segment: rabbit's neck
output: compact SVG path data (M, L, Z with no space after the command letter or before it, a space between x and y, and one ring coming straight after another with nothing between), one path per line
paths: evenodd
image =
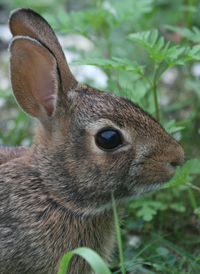
M86 247L90 248L95 251L107 262L110 260L111 253L113 249L115 242L115 229L113 217L113 212L110 211L99 216L93 217L86 217L86 218L79 216L71 216L71 220L70 229L68 226L68 233L69 238L73 239L73 240L68 247L67 251L72 250L78 247ZM69 274L76 273L89 273L89 267L82 258L74 256L70 263L69 269L74 270ZM67 238L66 239L66 245L69 245ZM77 259L80 261L77 263ZM75 270L76 268L77 272Z
M107 262L110 260L111 254L115 244L115 224L112 210L106 211L102 214L97 215L85 216L82 214L77 214L70 210L66 210L56 205L56 201L50 200L47 197L49 204L49 211L52 217L47 214L41 225L44 230L44 234L46 234L44 243L42 243L39 234L38 240L38 244L44 247L46 242L52 244L47 246L45 251L49 256L49 260L55 263L54 266L54 270L53 272L50 265L47 273L56 273L61 257L66 253L80 247L88 247L96 252ZM91 270L85 260L78 256L73 256L70 263L67 274L89 274ZM122 215L121 208L118 208L119 215Z

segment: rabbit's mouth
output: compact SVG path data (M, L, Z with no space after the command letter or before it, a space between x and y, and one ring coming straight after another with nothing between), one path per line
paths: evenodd
M137 199L152 192L156 190L162 186L162 183L154 182L155 183L142 184L138 183L134 184L134 185L130 190L128 193L128 197L126 198L131 199Z

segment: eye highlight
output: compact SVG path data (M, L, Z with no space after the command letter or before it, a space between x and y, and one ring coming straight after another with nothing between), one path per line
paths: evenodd
M106 128L102 130L95 136L97 146L101 149L107 151L112 151L116 149L117 149L123 145L123 140L121 135L120 132L114 129L110 128Z

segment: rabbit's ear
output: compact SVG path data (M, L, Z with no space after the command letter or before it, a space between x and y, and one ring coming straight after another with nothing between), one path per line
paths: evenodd
M54 55L57 61L61 76L63 86L65 91L67 91L75 87L77 83L70 70L66 61L65 56L56 36L50 26L40 15L33 11L27 8L20 8L15 10L11 13L9 22L10 24L10 29L14 37L15 36L28 36L37 40L42 44L49 48Z
M58 92L60 82L57 69L57 64L56 60L52 54L42 45L37 41L31 38L23 36L13 38L9 47L11 55L10 60L10 69L11 81L14 95L18 103L23 110L29 115L33 117L43 120L51 116L54 110L56 97Z

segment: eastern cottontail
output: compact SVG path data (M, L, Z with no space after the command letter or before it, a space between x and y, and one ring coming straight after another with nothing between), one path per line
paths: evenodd
M110 257L115 240L114 225L111 201L111 193L113 192L117 203L118 213L120 213L123 201L128 198L136 198L155 189L168 180L174 175L176 167L182 164L184 155L182 148L174 139L169 136L159 124L146 113L128 99L94 89L88 86L78 84L69 69L60 45L52 29L42 17L30 9L24 8L13 11L10 17L10 28L14 37L10 45L10 63L11 81L14 95L19 105L28 115L37 118L38 122L32 147L28 149L13 149L9 150L1 148L0 185L0 274L52 274L56 273L60 259L64 253L81 246L90 247L101 255L105 261ZM74 256L70 262L68 274L84 274L92 273L89 265L78 256Z

